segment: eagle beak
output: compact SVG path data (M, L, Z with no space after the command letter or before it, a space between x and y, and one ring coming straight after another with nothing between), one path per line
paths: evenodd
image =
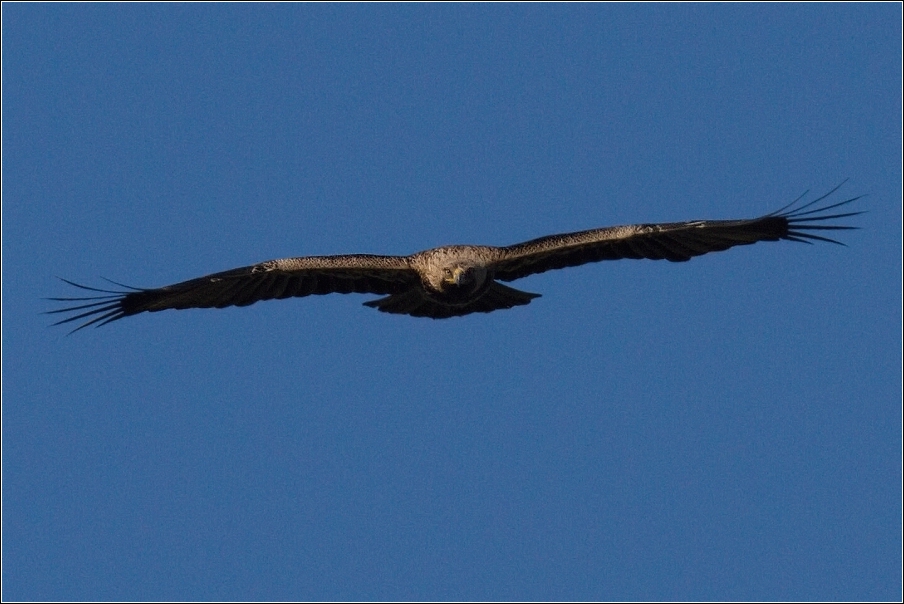
M452 281L457 285L461 285L464 280L463 277L467 272L465 268L459 267L454 267L452 277Z

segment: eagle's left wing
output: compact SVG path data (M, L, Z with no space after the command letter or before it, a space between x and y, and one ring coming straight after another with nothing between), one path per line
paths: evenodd
M51 311L47 314L83 312L59 321L56 325L85 318L89 319L73 331L95 324L101 325L145 311L153 312L170 309L207 308L222 308L230 306L246 306L259 301L335 293L353 293L393 294L404 291L419 282L419 277L406 256L342 255L290 258L270 261L226 271L155 289L141 289L124 286L134 291L110 291L85 286L63 279L73 286L108 295L85 297L49 298L56 301L85 303Z
M702 220L685 222L618 226L549 236L502 248L496 261L491 264L496 279L507 281L550 270L606 260L628 259L665 259L676 262L686 261L693 257L739 245L746 245L762 241L790 240L809 243L814 240L841 243L810 231L843 230L858 228L847 226L815 224L823 221L853 216L863 212L825 213L830 210L857 201L858 197L810 210L805 209L825 199L838 189L840 185L821 197L795 209L787 211L795 202L774 213L754 219L728 220Z

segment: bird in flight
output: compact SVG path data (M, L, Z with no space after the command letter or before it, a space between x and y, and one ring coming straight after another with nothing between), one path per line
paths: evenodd
M170 309L215 308L251 305L258 301L334 293L367 293L387 296L363 303L382 312L440 319L527 305L540 295L518 290L501 283L548 271L606 260L649 259L682 262L696 256L762 241L839 242L817 233L858 228L823 222L858 215L861 211L830 212L858 200L861 196L814 208L838 190L844 181L829 192L805 204L796 206L806 193L786 207L758 218L733 220L699 220L683 222L618 226L547 236L509 246L452 245L426 250L407 256L357 255L311 256L271 260L158 288L144 289L124 286L128 291L114 291L94 288L61 279L78 288L102 294L88 297L49 298L68 305L48 313L77 313L53 324L57 325L85 319L73 332L91 325L99 326L146 311L153 312Z

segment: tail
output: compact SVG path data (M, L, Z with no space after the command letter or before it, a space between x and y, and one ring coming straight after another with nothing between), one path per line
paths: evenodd
M482 296L464 305L447 305L428 298L421 288L413 288L404 292L364 303L365 306L375 308L383 312L438 319L461 316L477 312L487 313L496 310L507 309L516 306L529 304L531 300L541 295L537 294L521 291L494 281Z

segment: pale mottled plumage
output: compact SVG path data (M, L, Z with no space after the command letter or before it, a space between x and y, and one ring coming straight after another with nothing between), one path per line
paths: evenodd
M129 288L130 292L101 290L63 280L77 287L109 295L75 298L51 298L63 302L85 302L49 312L66 313L82 311L55 324L88 319L74 331L93 324L100 325L142 312L175 309L245 306L264 300L334 293L369 293L389 296L364 303L385 312L437 319L508 308L527 304L540 295L516 290L500 283L551 270L605 260L628 258L666 259L677 263L702 254L761 241L838 242L810 231L851 229L855 227L813 223L853 216L861 212L826 214L828 210L859 200L859 196L813 210L803 211L834 193L838 188L798 208L788 211L797 201L776 212L756 219L701 221L619 226L544 237L506 247L460 245L440 247L405 256L350 255L301 257L268 261L154 289Z

